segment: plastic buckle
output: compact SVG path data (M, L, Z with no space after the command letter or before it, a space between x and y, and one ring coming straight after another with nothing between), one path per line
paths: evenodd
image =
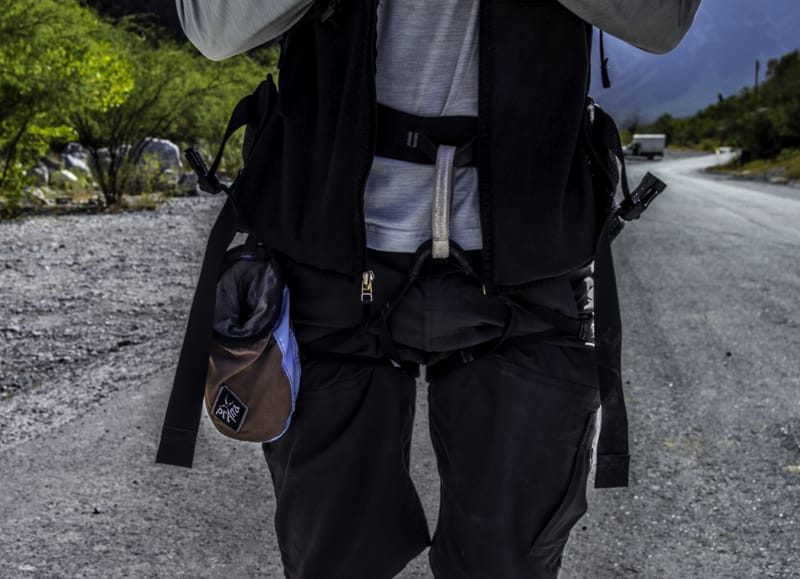
M204 160L198 151L195 148L191 147L186 149L184 153L187 161L198 178L198 184L203 191L212 194L218 194L222 192L227 192L226 188L217 178L214 174L210 172Z
M406 137L406 146L413 149L416 149L427 157L434 165L437 160L439 150L439 146L426 134L418 131L408 131Z
M617 211L618 216L627 222L639 218L656 197L666 189L666 184L655 176L648 172L644 177L641 182L631 194L630 198L623 200Z
M341 9L342 0L331 0L328 5L325 9L320 16L320 23L328 23L335 27L338 27L338 22L335 17L337 12L339 12Z
M624 228L626 221L631 221L639 218L656 197L665 190L667 186L665 183L648 172L633 192L631 192L630 197L625 199L613 209L608 226L608 236L612 242Z

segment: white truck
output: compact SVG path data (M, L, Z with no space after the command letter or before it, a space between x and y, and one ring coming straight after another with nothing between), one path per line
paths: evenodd
M632 142L623 148L624 155L639 156L643 156L652 160L655 156L663 157L666 143L666 134L634 134Z

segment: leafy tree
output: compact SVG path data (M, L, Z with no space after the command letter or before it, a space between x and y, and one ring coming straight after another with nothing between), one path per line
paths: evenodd
M197 145L208 155L214 152L236 101L251 91L269 72L276 73L277 49L265 48L221 62L208 61L186 42L180 44L171 33L140 19L122 18L111 23L102 19L79 0L0 0L0 194L5 199L4 208L13 210L24 198L27 171L50 150L76 139L91 151L93 170L108 206L118 201L123 193L137 193L142 186L139 162L149 137L167 138L182 145ZM227 147L221 170L234 174L242 162L237 150L244 137L238 133Z
M657 133L666 135L668 145L671 144L674 137L675 125L673 117L669 114L664 114L648 127L648 132Z
M186 44L185 48L191 53L193 64L191 70L186 69L179 89L190 96L190 106L174 117L164 136L178 143L198 147L208 158L215 154L232 111L238 101L253 90L270 73L277 77L277 48L260 49L219 62L212 62L201 56L193 46ZM242 163L240 151L243 143L243 130L233 136L225 150L220 171L232 175L238 171Z
M739 94L726 98L719 98L717 102L689 118L677 119L664 115L646 129L667 134L672 144L695 147L708 143L729 144L743 148L751 158L775 158L783 150L800 147L800 51L795 51L777 59L770 60L767 65L766 78L757 90L745 87Z
M800 51L795 51L780 59L769 61L767 69L767 83L765 83L764 97L766 104L774 110L774 120L777 126L777 135L783 148L800 146Z
M133 88L123 101L115 107L101 110L94 107L83 107L72 116L79 142L89 150L95 165L98 181L108 206L118 202L123 193L137 194L147 184L141 183L141 160L149 138L160 137L183 143L199 144L208 152L221 135L231 111L237 100L252 90L265 72L256 62L245 56L218 63L206 60L187 44L180 45L169 38L163 38L162 30L155 28L144 28L132 20L119 21L115 33L117 45L122 46L133 66Z
M642 122L640 114L637 111L623 121L622 126L625 130L630 132L631 134L640 132L640 128L642 127Z
M106 25L91 11L74 0L0 0L0 192L14 203L20 200L25 182L24 170L46 151L53 141L65 141L75 136L68 120L70 111L79 106L92 110L108 110L122 102L132 87L131 71L126 58L104 39Z
M117 18L133 15L143 15L152 22L162 25L176 39L182 39L183 35L174 1L156 0L87 0L88 4L96 9L102 14Z

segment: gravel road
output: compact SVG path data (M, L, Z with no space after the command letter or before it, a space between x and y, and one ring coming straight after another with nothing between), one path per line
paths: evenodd
M155 577L282 577L272 526L274 506L267 470L257 446L228 441L202 422L195 467L189 470L152 463L171 379L206 237L221 200L202 197L173 200L155 212L29 218L0 225L0 464L3 488L0 500L0 578ZM633 466L631 489L590 493L590 512L576 528L567 551L562 579L800 578L800 360L800 319L797 314L800 195L797 190L700 178L698 169L711 160L689 158L650 164L631 162L633 176L652 169L670 182L669 192L620 238L616 250L626 332L623 369L631 418ZM420 388L412 454L412 474L433 525L437 506L438 479L427 433L425 390ZM424 555L411 563L398 579L430 579Z
M23 441L66 422L115 391L128 388L173 366L208 230L221 200L202 197L175 199L154 212L38 217L0 224L0 384L0 444L4 447Z

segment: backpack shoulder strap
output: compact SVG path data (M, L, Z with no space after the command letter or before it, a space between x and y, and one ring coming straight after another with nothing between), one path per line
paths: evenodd
M195 293L163 426L156 462L188 467L192 466L195 445L201 413L208 362L207 356L211 343L217 281L224 255L237 230L236 212L230 197L224 205L211 231L207 244L198 284Z

